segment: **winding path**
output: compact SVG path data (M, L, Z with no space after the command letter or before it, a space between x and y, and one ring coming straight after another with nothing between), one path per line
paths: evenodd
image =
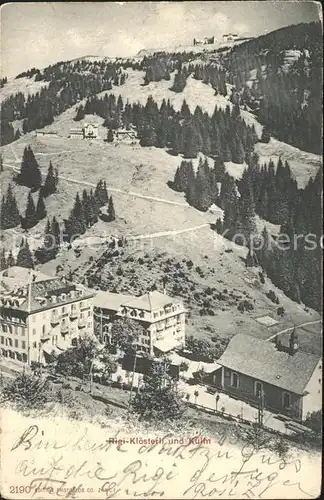
M188 208L190 206L184 202L178 202L165 199L157 197L146 195L132 191L120 189L121 188L115 188L107 186L108 191L128 196L131 196L150 201L171 205L179 206ZM73 179L65 176L59 175L59 179L68 182L79 185L95 188L96 184L85 181ZM17 167L11 164L4 162L5 166L10 168L16 172L21 171ZM42 176L45 176L45 173L42 173Z
M291 327L285 329L281 331L274 334L267 339L266 340L266 341L270 341L276 337L280 335L288 332L294 329L295 328L302 328L302 327L320 323L322 322L322 319L318 320L317 320L304 323L299 325L295 325Z

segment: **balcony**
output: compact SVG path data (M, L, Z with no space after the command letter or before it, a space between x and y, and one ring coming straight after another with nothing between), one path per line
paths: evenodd
M62 323L60 329L60 333L63 335L65 335L69 333L69 326L67 322L63 322L65 323Z
M86 326L86 321L83 319L79 319L78 324L78 328L81 329L85 328Z
M76 318L77 320L78 314L76 310L72 310L70 313L70 317L69 315L71 321L74 321Z
M55 326L60 323L61 317L57 314L52 314L50 321L51 325L54 326Z

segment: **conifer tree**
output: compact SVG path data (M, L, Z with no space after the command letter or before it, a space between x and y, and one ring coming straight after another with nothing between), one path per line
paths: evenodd
M20 216L15 197L13 193L11 184L9 184L6 196L2 198L0 216L0 228L3 230L15 227L20 224Z
M36 217L38 221L41 220L46 217L46 210L43 197L41 192L40 190L36 209Z
M50 162L47 174L44 185L42 187L42 193L44 197L46 197L55 192L56 192L58 179L57 172L56 170L54 173L54 169L51 160Z
M260 142L266 143L270 143L269 142L271 138L270 132L267 126L266 125L263 127L262 134L260 140Z
M7 260L5 255L5 251L4 248L1 248L0 255L0 270L5 270L7 267Z
M83 119L84 119L85 115L85 111L82 104L78 108L76 118L75 116L74 121L79 121Z
M55 234L57 231L56 224L58 225L54 217L52 223L47 219L44 236L44 242L42 246L35 251L35 258L38 262L42 264L54 259L57 255L59 247L59 235ZM58 234L59 232L59 226L58 228Z
M27 204L25 213L25 217L23 223L24 229L29 229L36 225L38 221L35 206L31 192L29 192L27 200Z
M16 265L20 267L30 268L33 269L34 265L32 255L29 246L28 241L23 239L21 243L19 251L17 257Z
M7 266L8 268L12 267L16 265L16 263L11 250L10 249L7 259Z
M90 190L89 201L89 211L88 215L89 221L90 226L91 226L98 221L99 208L97 202L97 201L93 193L92 189Z
M58 222L55 217L53 217L52 222L50 226L46 228L47 234L52 234L55 240L55 242L56 246L60 246L61 243L60 238L61 237L60 232L60 226Z
M107 142L112 142L114 141L114 137L112 129L111 128L108 130L107 137Z
M114 221L116 218L116 216L113 201L112 196L110 196L108 206L108 217L109 221Z
M222 182L225 174L226 169L224 164L218 156L214 161L214 168L215 178L216 182Z
M29 147L25 147L20 171L15 178L15 180L18 184L23 185L33 190L38 190L41 185L41 175L39 167L32 150L30 146Z

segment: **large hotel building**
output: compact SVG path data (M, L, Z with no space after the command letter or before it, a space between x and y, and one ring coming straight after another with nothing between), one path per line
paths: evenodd
M95 333L101 340L108 343L112 324L117 319L124 318L128 318L138 322L143 326L143 335L137 340L137 347L142 351L154 356L171 351L175 348L180 348L185 346L185 335L186 311L182 302L157 291L152 291L137 297L108 292L98 292L94 299L94 311Z
M38 272L29 269L18 267L12 267L0 272L0 352L3 357L28 365L33 361L42 362L47 362L53 352L58 354L68 347L75 344L78 337L85 334L93 334L93 299L95 292L70 282L63 278L46 276Z

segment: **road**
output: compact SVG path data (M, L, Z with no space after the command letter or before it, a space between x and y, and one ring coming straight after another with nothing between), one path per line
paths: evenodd
M109 192L117 193L128 196L131 196L150 201L171 205L179 206L188 208L190 206L184 202L178 202L169 200L162 198L152 196L144 195L140 193L136 192L113 187L107 186ZM70 183L88 187L95 188L96 184L85 181L73 179L65 176L59 175L59 179L63 180ZM20 172L20 169L13 165L6 162L4 162L4 166L8 167L16 172ZM44 176L47 174L43 173L41 174Z
M302 323L304 324L296 325L292 326L274 334L267 339L266 340L266 341L270 341L276 337L280 335L288 332L294 329L295 328L300 328L311 325L316 324L318 324L322 322L322 319L318 320Z

